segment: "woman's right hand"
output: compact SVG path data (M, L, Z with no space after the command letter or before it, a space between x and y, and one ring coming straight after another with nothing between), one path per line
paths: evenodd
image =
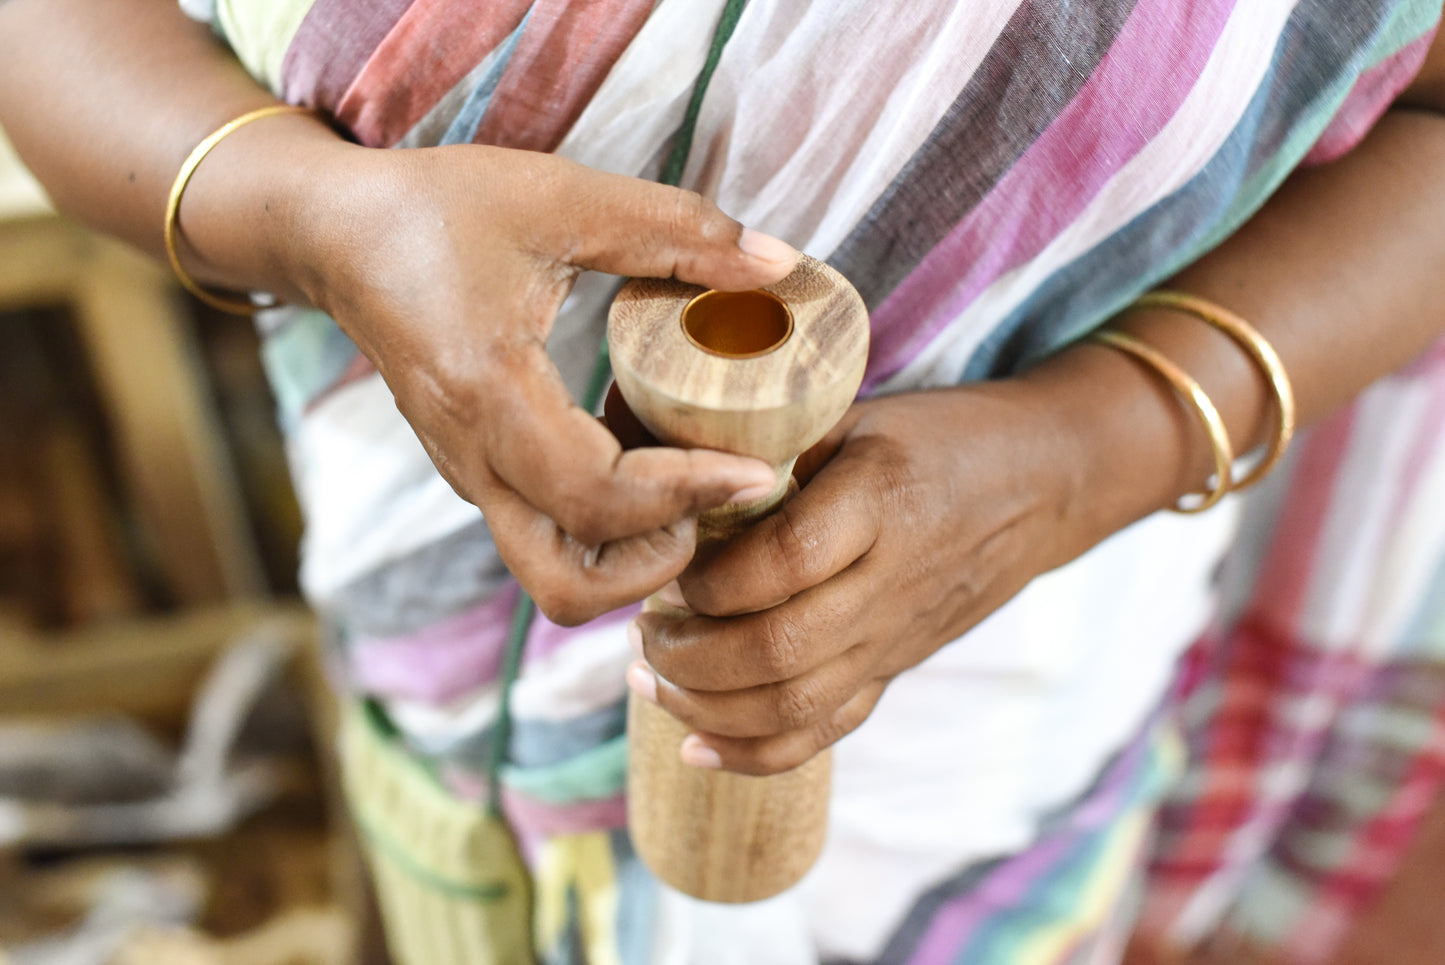
M796 251L743 229L697 196L635 179L606 175L553 156L476 146L390 151L349 145L318 120L294 113L244 125L207 155L187 187L180 210L180 257L196 280L224 289L270 291L287 300L307 299L330 312L380 370L402 411L453 488L485 513L506 562L551 618L570 624L647 595L679 573L692 555L693 514L773 482L763 464L714 452L650 450L625 453L604 427L572 403L544 348L556 311L583 268L635 275L671 275L712 287L745 289L778 281L792 269ZM162 256L162 223L171 184L186 157L206 135L251 110L275 102L203 25L187 19L172 0L3 0L0 4L0 122L60 209L79 221Z
M781 242L745 229L695 193L593 170L553 155L477 146L388 151L336 144L326 170L294 204L286 243L292 283L335 319L378 369L439 471L460 495L483 510L503 559L551 620L574 624L645 596L678 575L692 556L696 513L773 487L772 471L758 461L711 451L650 448L625 452L598 420L574 404L544 348L556 314L582 269L680 279L715 288L746 289L778 281L792 269L797 252Z

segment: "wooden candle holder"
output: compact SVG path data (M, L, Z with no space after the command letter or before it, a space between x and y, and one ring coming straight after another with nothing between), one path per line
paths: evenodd
M772 494L756 502L713 510L699 519L699 542L725 539L776 508L788 494L796 457L823 437L852 403L862 378L868 350L868 313L856 291L835 270L806 255L783 281L758 291L738 293L709 291L671 280L636 279L625 285L612 306L607 334L618 389L643 424L666 445L721 450L760 458L773 466L779 480ZM695 898L723 902L748 902L770 897L795 884L817 859L826 832L831 756L826 751L792 771L765 778L694 768L680 762L680 744L690 730L654 704L629 698L629 823L636 852L661 880ZM644 605L651 610L671 609L654 598Z

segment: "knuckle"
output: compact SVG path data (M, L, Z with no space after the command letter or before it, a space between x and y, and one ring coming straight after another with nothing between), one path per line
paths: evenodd
M571 627L584 623L596 616L595 607L582 595L566 585L557 586L547 585L531 589L531 596L538 609L552 622L560 626Z
M612 538L608 519L600 498L594 487L564 483L557 483L553 491L554 521L569 536L577 542L588 547L596 547Z
M801 681L792 681L777 687L774 694L772 712L779 727L786 731L799 730L816 722L822 715L824 700L815 687Z
M910 455L891 440L878 443L880 454L875 460L876 469L872 476L872 490L871 497L875 505L899 511L907 511L910 496L915 484L912 472Z
M817 738L819 747L829 747L846 736L861 723L862 719L853 719L853 715L843 712L836 712L819 721L814 726L814 732Z
M777 572L782 574L789 585L795 585L806 577L813 559L815 542L804 530L794 511L786 503L781 510L773 516L772 532L767 544L772 557L772 564Z
M444 363L452 373L449 382L459 382L465 384L486 385L492 379L506 376L530 366L527 339L513 333L503 332L485 339L470 352L445 353ZM485 378L478 378L479 371Z
M811 759L814 754L810 747L794 740L769 742L756 750L747 766L747 772L757 776L772 776L796 769Z
M795 676L802 665L804 640L801 630L794 621L782 615L775 613L762 623L763 628L756 655L764 670L775 680L786 680Z
M672 225L676 238L699 236L707 240L715 240L720 233L715 214L716 208L710 201L695 191L677 190L674 194L672 217Z

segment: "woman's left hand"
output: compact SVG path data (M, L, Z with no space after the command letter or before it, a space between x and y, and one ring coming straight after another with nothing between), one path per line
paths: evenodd
M805 485L777 512L712 552L703 550L670 594L690 613L644 613L637 622L646 658L629 669L629 684L695 731L682 747L685 762L750 774L772 774L798 766L857 727L871 712L889 681L971 627L1017 592L1030 578L1071 558L1101 535L1086 536L1073 524L1079 441L1019 380L876 399L855 405L829 437L800 459L798 475Z

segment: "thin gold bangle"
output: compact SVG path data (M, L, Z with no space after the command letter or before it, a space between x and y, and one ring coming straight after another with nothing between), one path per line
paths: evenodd
M1224 422L1216 407L1197 381L1163 354L1136 337L1112 330L1101 330L1092 334L1091 339L1134 356L1159 373L1196 412L1212 446L1215 469L1213 489L1199 494L1201 502L1192 506L1175 504L1173 511L1186 514L1202 512L1217 504L1232 488L1231 471L1233 451Z
M1291 381L1276 350L1257 330L1243 319L1226 309L1201 297L1179 291L1160 289L1145 294L1134 303L1134 307L1171 309L1193 316L1224 332L1248 354L1262 370L1273 393L1277 414L1275 430L1264 455L1244 478L1234 483L1232 488L1237 491L1258 483L1275 467L1288 447L1296 428L1297 408Z
M183 163L172 185L168 199L164 224L164 243L167 256L174 273L182 286L204 303L219 310L234 314L247 315L254 314L259 308L249 299L230 299L209 292L194 280L182 265L177 248L178 220L181 200L186 187L199 164L217 144L240 128L256 120L284 113L308 113L308 108L286 104L278 104L264 107L246 113L225 124L201 141Z

